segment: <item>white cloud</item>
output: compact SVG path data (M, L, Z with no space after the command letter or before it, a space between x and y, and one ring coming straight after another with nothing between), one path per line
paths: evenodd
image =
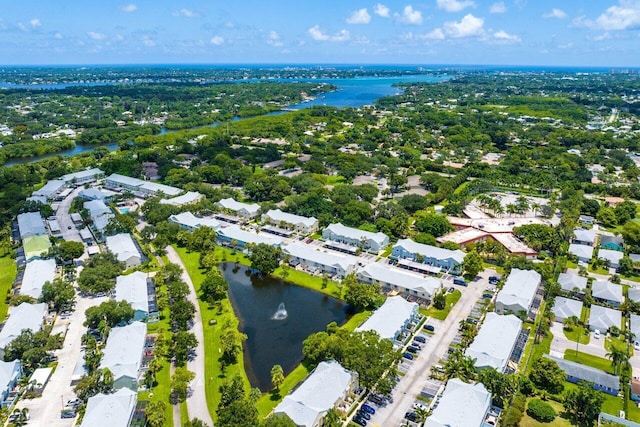
M120 42L124 40L124 36L120 35L122 34L118 34L116 35L115 35L113 39L118 42Z
M445 35L442 29L438 28L437 28L423 36L427 39L434 40L441 40L445 39Z
M470 0L461 0L463 1L455 0L437 0L437 7L444 10L448 12L458 12L466 8L474 5L474 2Z
M21 22L18 22L17 25L19 29L26 32L30 31L28 27Z
M92 39L95 40L103 40L107 37L106 36L104 33L100 33L91 31L86 34Z
M275 31L270 31L268 40L267 41L268 44L276 47L280 47L284 44L281 42L279 34Z
M574 45L572 42L568 42L570 43L562 44L558 45L557 48L560 49L572 49Z
M319 25L315 25L315 26L308 29L308 33L313 40L320 41L347 41L350 37L350 33L344 29L333 35L330 35L324 32L320 29Z
M543 18L548 19L552 18L555 19L563 19L567 17L567 13L562 10L557 8L553 8L551 11L542 15Z
M601 41L608 40L612 38L609 32L606 32L602 34L597 36L587 37L589 40L594 41Z
M493 34L494 39L499 42L504 43L517 43L521 42L521 38L519 36L515 35L509 34L503 30L499 30Z
M40 26L42 26L41 22L38 18L34 18L29 21L32 28L42 27Z
M379 16L383 18L389 18L390 16L390 11L388 7L382 4L378 3L374 8L374 13Z
M401 22L406 24L415 25L422 25L423 19L421 11L413 9L412 5L408 5L404 7L402 14L395 13L397 14L393 15Z
M454 38L464 38L482 35L484 31L483 27L484 23L484 19L478 18L471 14L467 14L458 22L454 21L446 22L444 24L444 30L447 35Z
M490 13L495 14L506 13L507 9L503 1L498 1L500 2L493 3L490 8Z
M59 40L64 38L64 37L60 32L56 32L54 35L55 40L56 39L60 39Z
M138 8L139 7L135 4L131 3L131 4L124 5L120 7L121 10L125 12L130 13L136 11Z
M174 16L180 16L188 18L193 18L199 16L194 11L184 8L179 11L173 13Z
M371 21L371 17L366 8L362 8L353 12L346 21L349 24L367 24Z
M219 36L215 36L210 39L210 43L214 45L219 46L225 43L225 41L223 37Z
M156 45L156 42L148 36L143 36L142 38L142 42L145 46L150 47L152 47Z
M607 31L624 30L639 27L640 25L640 1L623 0L619 0L619 4L610 7L595 20L595 22L587 21L587 26L600 29Z

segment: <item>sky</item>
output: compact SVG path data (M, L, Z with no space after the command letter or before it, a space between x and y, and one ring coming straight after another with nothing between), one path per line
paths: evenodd
M628 67L640 67L640 0L384 0L380 1L340 0L311 1L307 0L197 0L187 1L165 0L4 0L0 11L0 65L91 64L258 63L291 64L463 64Z

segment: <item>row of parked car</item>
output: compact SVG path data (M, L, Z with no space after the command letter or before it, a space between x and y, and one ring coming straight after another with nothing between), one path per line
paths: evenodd
M426 343L426 339L422 336L415 336L413 342L408 346L403 354L404 359L413 360L417 354L422 348L422 344Z
M367 404L363 404L356 414L353 418L353 421L357 424L363 427L367 425L367 421L371 419L371 415L375 414L375 409Z

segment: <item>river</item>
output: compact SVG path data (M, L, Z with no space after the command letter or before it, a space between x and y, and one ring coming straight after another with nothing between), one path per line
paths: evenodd
M279 80L283 81L330 83L339 87L336 91L325 93L312 100L288 106L285 110L296 110L316 106L330 106L339 108L348 107L356 108L366 105L373 105L377 99L387 96L392 96L400 93L400 88L392 85L399 83L415 83L419 82L436 83L450 79L452 75L408 75L399 77L363 77L344 79L311 79ZM72 149L50 154L28 158L12 159L6 162L4 166L29 163L60 155L65 156L71 156L85 152L92 152L98 145L78 145ZM64 88L73 85L97 85L97 83L77 83L75 84L43 85L42 89ZM8 87L19 88L26 86L32 89L40 87L37 85L12 85ZM117 142L105 145L110 150L115 150L118 146ZM160 135L174 131L162 129ZM284 110L279 112L270 113L270 115L282 114ZM0 83L0 87L7 87L5 83ZM208 126L217 126L216 122ZM200 126L192 129L202 128L206 126ZM239 117L233 120L244 120Z

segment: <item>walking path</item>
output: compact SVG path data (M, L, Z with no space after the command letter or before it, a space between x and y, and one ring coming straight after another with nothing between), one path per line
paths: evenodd
M195 357L187 363L187 368L191 371L195 373L195 377L191 384L191 393L187 398L186 402L190 419L197 418L203 421L209 426L213 426L213 422L207 406L205 384L206 379L205 374L205 362L204 339L202 319L197 299L197 294L193 283L181 259L178 254L172 247L168 246L165 250L169 261L180 266L183 270L182 279L189 285L191 292L187 297L194 305L196 310L193 325L191 332L194 333L198 341L196 349Z

